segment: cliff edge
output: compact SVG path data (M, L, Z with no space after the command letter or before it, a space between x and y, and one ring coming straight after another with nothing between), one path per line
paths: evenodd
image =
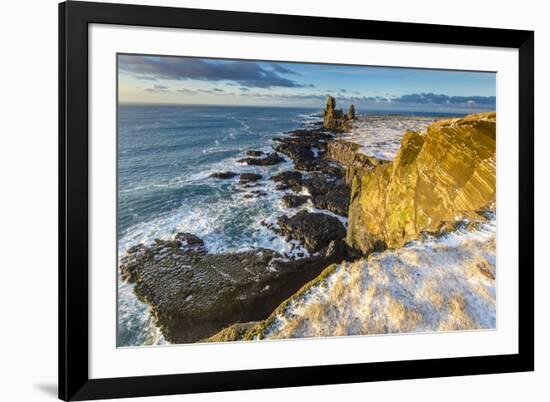
M349 223L346 241L353 248L365 254L388 247L397 248L416 238L423 232L437 232L459 219L484 220L483 210L494 207L496 191L496 113L491 112L471 115L458 119L450 119L432 123L425 134L409 131L402 138L400 148L393 162L379 165L352 178Z

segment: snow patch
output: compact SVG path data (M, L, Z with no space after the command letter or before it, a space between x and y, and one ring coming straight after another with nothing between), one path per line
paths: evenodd
M422 132L426 131L430 123L437 119L434 117L396 116L362 116L353 122L351 132L342 134L341 138L345 140L359 144L361 152L368 156L373 156L379 159L388 160L392 160L395 156L400 146L401 139L406 131L413 131Z
M491 221L470 232L460 230L443 237L429 237L421 241L415 241L400 249L374 253L369 258L350 263L342 263L324 280L293 300L284 312L276 317L265 333L266 338L288 338L377 334L388 333L491 329L496 327L496 270L495 265L496 221Z

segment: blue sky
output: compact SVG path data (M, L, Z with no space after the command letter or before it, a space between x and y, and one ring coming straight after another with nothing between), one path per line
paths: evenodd
M163 56L119 55L119 101L123 102L268 106L288 106L320 108L329 94L335 96L339 104L345 107L353 102L359 109L435 111L447 112L456 111L470 112L495 109L496 73L360 66L210 59Z

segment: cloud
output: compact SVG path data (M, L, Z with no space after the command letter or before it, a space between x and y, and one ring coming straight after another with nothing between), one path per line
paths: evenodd
M275 63L271 63L270 66L274 71L279 73L286 74L293 74L297 75L298 73L295 71L280 65L280 64Z
M351 96L340 93L337 100L348 102L355 102L366 107L375 104L379 106L390 105L395 108L404 107L420 107L424 108L429 107L435 110L445 109L467 109L494 110L496 106L496 100L495 96L451 96L442 94L426 93L415 93L398 96L392 96L389 94L384 94L387 96L359 96L359 91L353 91Z
M146 88L145 91L150 92L168 92L169 90L168 86L154 84L156 85L152 85L154 86L150 88Z
M391 102L391 100L387 98L380 96L368 96L370 97L365 96L359 97L355 96L350 98L351 100L358 101L362 101L380 103L387 103Z
M162 85L160 85L156 84L152 86L154 87L146 88L145 87L145 91L152 92L167 92L170 90L169 87Z
M197 92L196 90L192 90L184 88L180 88L182 89L176 89L176 93L177 92L188 94L196 94Z
M149 80L156 81L156 78L152 76L145 76L141 75L137 75L133 77L140 80Z
M194 95L195 94L216 94L214 95L223 94L231 94L219 88L205 89L196 89L196 90L184 88L179 88L181 89L177 89L174 91L181 93Z
M419 93L417 94L408 94L400 96L363 96L355 95L347 96L341 93L337 97L337 101L339 105L353 103L357 106L366 108L379 107L382 109L407 110L462 110L468 111L475 110L494 110L496 105L496 100L494 96L453 96L429 93ZM271 93L265 94L259 94L255 92L240 93L240 96L246 96L293 101L299 101L322 104L326 99L329 94L334 96L334 92L326 94L322 93L304 93L282 94Z
M230 93L226 93L224 90L217 88L213 88L211 89L198 89L197 92L205 94L210 94L217 95L228 94Z
M442 106L465 107L473 107L494 109L496 106L496 96L450 96L442 94L426 93L418 93L416 94L410 94L397 97L391 98L391 102L394 103L410 105L410 104L417 105L433 105Z
M283 72L288 75L291 70L276 64L270 64L276 68L272 70L266 69L256 62L236 61L220 61L181 57L160 57L121 55L119 59L119 70L141 77L147 77L147 79L186 80L225 81L233 81L244 87L268 88L275 87L286 87L291 88L304 86L277 74Z
M312 100L325 101L328 95L326 94L297 93L279 93L270 91L268 92L263 92L251 91L246 88L240 88L242 92L238 93L225 93L228 95L232 95L241 97L258 98L268 99L291 100Z

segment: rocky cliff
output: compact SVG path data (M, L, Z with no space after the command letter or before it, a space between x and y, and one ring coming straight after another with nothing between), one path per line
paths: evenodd
M339 139L337 140L330 141L327 146L327 157L339 163L345 167L345 180L348 185L351 185L354 177L358 175L362 176L377 166L388 162L386 161L380 160L372 156L367 156L359 151L360 146L353 142Z
M431 124L426 133L408 132L403 137L399 152L391 163L382 164L352 177L352 185L348 230L346 241L353 248L365 254L388 247L393 248L399 247L408 241L415 239L423 232L436 232L460 219L484 220L482 210L494 206L496 190L496 113L473 114L464 118L439 121Z
M175 343L260 339L264 337L294 337L433 330L465 329L494 327L495 228L482 222L488 209L494 210L496 189L496 113L486 113L432 123L424 134L408 130L402 138L400 148L392 162L363 154L360 144L338 138L337 132L347 129L355 112L352 107L347 114L335 109L335 100L330 96L324 114L324 128L297 129L275 138L273 153L251 150L238 162L261 167L284 162L281 153L293 161L293 170L282 171L269 178L280 193L282 204L291 211L272 222L263 221L259 223L293 244L291 252L298 244L305 250L286 255L252 246L242 251L210 253L202 239L190 233L178 233L172 238L134 246L120 259L120 279L133 284L137 298L148 305L157 325L167 341ZM424 232L436 233L457 228L460 246L449 246L445 241L400 248L407 242L417 238ZM243 189L256 186L266 175L248 172L240 174L238 182ZM221 170L210 175L214 180L233 180L238 173ZM309 201L318 211L311 212L298 208ZM267 196L267 192L257 189L246 195ZM300 316L300 305L306 305L305 315ZM368 256L373 250L391 249ZM400 137L395 137L393 156ZM347 230L341 218L348 217ZM471 239L466 234L476 231Z
M496 272L494 257L496 230L494 215L487 212L495 208L496 184L496 113L484 113L432 123L424 133L409 131L404 134L399 150L393 161L378 160L362 153L358 144L336 138L327 142L326 157L344 167L346 183L351 187L346 243L352 250L336 253L356 262L330 265L319 275L278 306L264 321L236 323L205 341L213 342L258 339L466 329L493 328L495 324L494 284ZM418 238L424 233L439 234L442 230L449 231L453 241L429 236L413 247L402 247L406 242ZM322 187L316 182L309 190ZM381 253L370 253L391 248Z

